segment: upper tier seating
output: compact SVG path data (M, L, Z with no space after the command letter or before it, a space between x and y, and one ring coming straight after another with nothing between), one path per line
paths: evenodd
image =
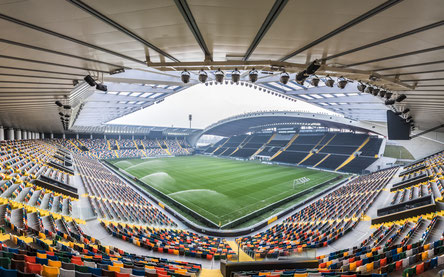
M53 139L52 143L63 146L71 151L80 155L100 159L128 158L164 156L179 155L188 155L194 151L184 140L174 139L133 139L123 139L119 140L113 139L69 139L65 140L61 139Z
M248 159L258 156L264 156L275 162L294 164L331 170L337 170L355 173L360 173L378 159L377 158L382 141L379 137L370 137L366 134L338 133L308 133L290 134L266 134L236 135L220 141L216 144L207 148L204 152L218 156L237 157Z

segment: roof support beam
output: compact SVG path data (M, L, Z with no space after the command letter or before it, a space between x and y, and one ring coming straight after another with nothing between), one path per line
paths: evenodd
M408 56L421 54L429 52L436 51L444 49L444 45L443 45L435 47L429 48L404 53L391 56L388 56L371 60L360 62L342 66L344 68L348 67L352 67L365 64L378 62ZM375 70L378 71L380 70Z
M442 20L437 22L418 28L387 38L371 43L355 48L336 54L327 57L322 59L323 60L328 60L359 51L372 47L392 41L422 32L444 25L444 20Z
M426 79L416 79L402 80L400 81L406 82L410 82L425 81L433 81L444 80L444 78L430 78Z
M3 55L0 55L0 58L9 59L26 62L42 64L54 66L59 67L63 67L81 70L95 72L105 73L109 73L109 71L100 70L88 68L78 67L70 65L54 63L43 61L36 60L23 58L19 57Z
M138 63L142 64L146 64L145 62L128 56L122 54L117 52L88 43L56 32L50 30L30 23L14 18L0 13L0 18L7 21L38 31L72 42L91 48L116 56Z
M30 75L14 74L0 73L0 76L18 77L32 78L45 79L65 80L69 80L72 81L73 79L73 78L59 77L41 76L34 75ZM76 79L78 79L79 78L74 78Z
M179 60L152 44L123 26L109 18L85 3L79 0L66 0L81 9L100 20L105 23L113 27L121 32L138 41L149 48L166 57L175 62L179 62Z
M181 13L190 30L194 36L197 42L204 53L205 57L205 60L212 61L212 55L206 44L192 13L190 9L186 0L174 0L175 3L177 7Z
M26 68L16 67L4 66L0 66L0 69L5 69L23 71L27 71L43 73L55 74L73 76L79 77L84 77L84 74L67 73L54 71L41 70L35 69Z
M384 71L397 69L413 67L420 66L424 66L436 64L444 63L444 60L441 60L437 61L427 62L423 63L411 64L400 66L384 68L373 70L376 71Z
M244 61L248 60L260 42L274 22L281 12L285 6L287 4L288 0L276 0L270 11L264 21L258 32L252 42L244 56L242 60Z
M310 43L282 58L281 61L284 61L291 58L304 51L309 49L318 44L356 25L389 8L403 1L404 0L389 0L376 7L357 17L341 26L321 37Z
M0 83L9 83L26 84L30 84L47 85L57 85L68 86L72 87L73 85L72 83L68 84L63 83L59 83L41 82L36 82L18 81L5 81L1 80Z
M0 87L0 89L10 89L17 90L15 89L24 90L34 90L38 89L55 90L67 90L71 91L71 88L60 88L54 87L56 88L44 87Z
M27 48L52 54L66 56L71 58L78 59L88 61L96 63L104 64L110 66L118 68L122 68L122 66L120 65L110 63L84 57L70 54L45 48L35 46L18 42L4 39L0 38L0 42L4 43L21 47ZM129 67L125 67L123 68L130 69Z
M416 72L400 73L394 74L392 74L382 75L386 77L398 76L409 75L418 74L422 74L435 73L444 72L444 69L441 69L437 70L424 71Z

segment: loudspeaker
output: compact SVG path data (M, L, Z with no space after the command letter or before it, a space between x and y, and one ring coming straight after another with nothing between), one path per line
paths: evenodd
M410 124L408 123L402 118L397 115L392 111L388 109L387 114L387 123L388 139L391 140L409 140L410 138Z

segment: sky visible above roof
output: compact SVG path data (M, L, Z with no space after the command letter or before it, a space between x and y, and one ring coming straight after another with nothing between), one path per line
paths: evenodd
M165 98L161 103L153 105L144 109L109 122L109 124L120 124L171 127L189 128L190 124L188 119L190 114L192 114L192 128L204 128L222 119L240 114L261 111L279 110L280 111L297 111L320 112L335 114L327 110L302 101L294 102L253 88L234 84L208 85L198 84Z

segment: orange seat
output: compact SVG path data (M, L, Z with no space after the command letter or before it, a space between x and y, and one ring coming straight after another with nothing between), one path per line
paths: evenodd
M36 257L34 256L29 256L25 255L25 261L29 263L36 263Z
M46 259L47 259L47 254L45 254L37 253L37 258Z
M52 267L61 268L61 261L48 260L48 266Z
M130 277L130 274L128 273L123 273L115 272L115 277Z
M109 271L120 272L120 267L118 266L114 266L108 265L108 269Z
M40 276L42 269L42 265L34 263L26 263L26 267L25 269L26 273L30 273L39 274Z
M56 267L53 267L44 265L43 268L42 272L42 276L47 277L58 277L60 269Z

